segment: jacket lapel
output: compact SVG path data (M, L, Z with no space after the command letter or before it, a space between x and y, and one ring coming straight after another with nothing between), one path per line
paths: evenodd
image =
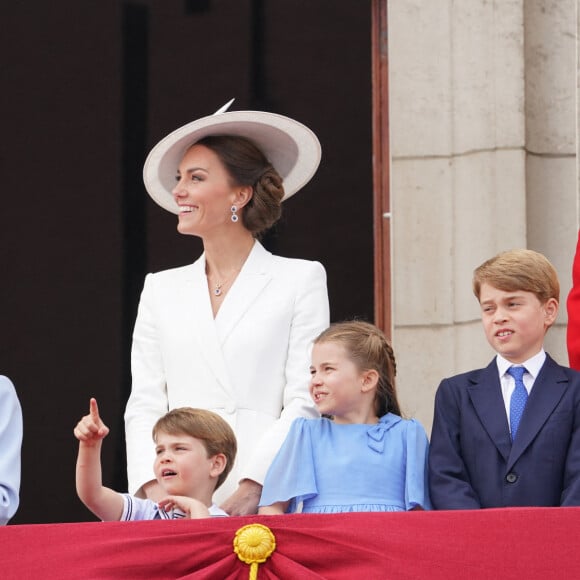
M568 379L562 370L548 354L546 360L535 382L525 408L509 458L507 468L510 469L530 444L552 413L564 394L568 386Z
M210 368L217 381L228 393L232 394L232 389L213 316L205 272L205 258L203 254L187 271L184 284L182 290L184 294L177 303L183 305L183 314L184 322L191 330L191 335L195 341L196 355L202 358Z
M468 393L480 421L502 456L507 462L511 449L511 439L500 384L496 362L494 358L487 367L469 377Z
M273 257L260 243L256 241L248 257L234 283L225 297L216 317L216 323L219 328L219 333L222 346L236 326L272 279L271 266Z

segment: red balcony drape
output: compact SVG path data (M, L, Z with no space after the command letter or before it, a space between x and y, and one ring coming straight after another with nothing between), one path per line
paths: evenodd
M413 579L448 580L452 578L479 580L580 578L580 508L518 508L458 512L369 513L230 518L198 520L62 524L10 525L0 529L1 578L9 580L35 578L120 580L133 579L248 579L250 567L238 559L232 548L236 530L253 522L266 525L275 535L276 549L266 562L259 565L258 579Z

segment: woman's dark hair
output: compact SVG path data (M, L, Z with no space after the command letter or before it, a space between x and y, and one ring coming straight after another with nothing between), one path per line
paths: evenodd
M243 186L251 186L253 190L252 199L246 204L241 212L242 224L256 237L267 230L278 221L281 214L281 203L284 196L282 178L263 153L252 141L244 137L228 135L211 135L203 138L194 144L205 146L216 154L230 175L234 185Z

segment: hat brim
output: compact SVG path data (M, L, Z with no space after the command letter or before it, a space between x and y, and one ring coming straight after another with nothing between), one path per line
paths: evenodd
M236 135L246 137L255 143L282 177L285 192L284 201L299 190L311 179L319 166L321 155L321 147L317 137L308 127L290 118L272 113L256 111L234 111L207 116L180 127L165 137L151 150L144 164L143 177L146 189L155 202L172 213L177 214L178 208L172 193L175 186L178 166L187 149L202 138L211 135Z

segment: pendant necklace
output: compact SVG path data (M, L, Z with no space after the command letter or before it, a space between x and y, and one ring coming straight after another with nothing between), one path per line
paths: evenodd
M212 292L215 297L221 297L225 290L224 286L226 286L232 279L235 276L240 272L246 260L247 256L246 256L239 267L235 268L222 282L217 281L212 283L210 276L206 274L209 282L214 285Z
M217 297L218 297L222 296L223 292L222 288L229 282L234 275L240 271L240 267L239 269L234 270L231 275L222 282L216 282L213 291L213 295Z
M222 295L222 286L227 283L227 280L221 283L216 283L215 287L213 291L214 296L218 297Z

